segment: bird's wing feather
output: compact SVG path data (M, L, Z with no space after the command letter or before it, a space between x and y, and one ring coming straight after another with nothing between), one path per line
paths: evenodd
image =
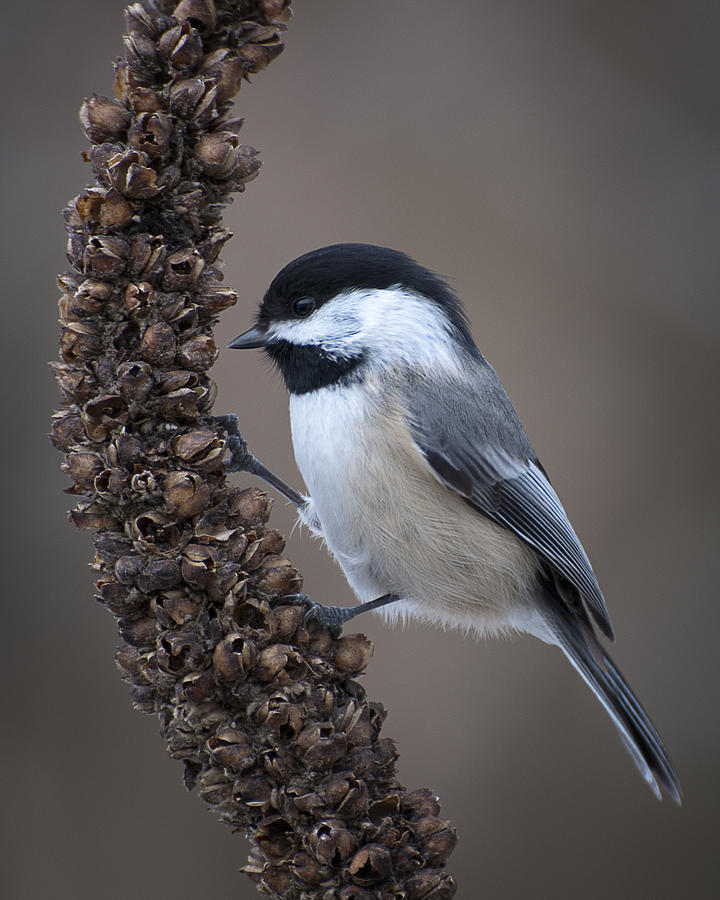
M416 391L408 404L409 425L414 442L435 476L443 485L461 496L479 512L513 532L532 548L556 571L576 588L602 632L612 640L613 632L603 597L587 556L567 517L558 497L541 468L523 432L516 414L491 368L495 381L484 398L471 390L458 395L456 385L452 404L438 403L426 395L423 403L423 389ZM494 421L510 422L510 428L489 431L482 407L483 400L496 406ZM449 393L441 391L435 397L447 397Z

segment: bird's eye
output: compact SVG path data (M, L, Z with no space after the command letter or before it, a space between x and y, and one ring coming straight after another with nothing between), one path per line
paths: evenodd
M293 304L293 310L296 315L300 317L305 317L311 314L314 310L316 305L315 300L311 297L304 297L296 300Z

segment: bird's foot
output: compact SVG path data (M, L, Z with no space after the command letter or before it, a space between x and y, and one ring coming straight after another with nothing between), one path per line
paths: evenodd
M328 629L334 639L339 637L344 624L355 615L353 607L326 606L312 600L306 593L295 593L281 597L282 602L306 607L304 619L304 624L317 623Z

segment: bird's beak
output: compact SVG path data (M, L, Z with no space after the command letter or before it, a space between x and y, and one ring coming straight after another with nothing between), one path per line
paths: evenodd
M252 349L264 347L267 343L269 338L267 328L261 325L256 325L235 338L228 346L231 349Z

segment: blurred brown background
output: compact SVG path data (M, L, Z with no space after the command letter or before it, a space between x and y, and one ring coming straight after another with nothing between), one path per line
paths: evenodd
M399 741L403 783L435 789L462 837L451 863L463 898L708 898L718 896L719 756L717 397L720 192L720 6L709 2L458 0L447 2L298 0L285 54L238 97L247 141L263 150L264 171L228 212L235 239L226 255L228 280L244 299L223 321L219 346L244 329L271 276L292 256L329 242L359 240L399 247L449 277L468 305L477 341L500 373L594 563L619 636L614 655L659 727L677 765L687 795L684 808L656 802L637 775L606 716L558 652L529 640L476 644L462 635L422 630L388 631L372 616L361 623L375 641L375 656L364 683L390 710L385 732ZM111 618L91 600L90 540L67 525L59 459L45 437L57 394L44 362L56 356L55 273L65 267L60 209L88 180L76 110L84 95L111 91L111 58L120 52L121 2L41 2L7 5L3 17L2 215L4 409L4 565L1 894L8 898L251 898L255 888L237 873L247 850L181 788L179 766L165 756L154 719L133 712L112 661L115 637ZM299 484L292 460L284 389L257 354L222 353L213 373L220 385L217 411L237 411L254 451L278 473ZM320 547L296 531L289 548L316 600L350 602L349 590ZM275 524L289 531L292 513L277 500Z

